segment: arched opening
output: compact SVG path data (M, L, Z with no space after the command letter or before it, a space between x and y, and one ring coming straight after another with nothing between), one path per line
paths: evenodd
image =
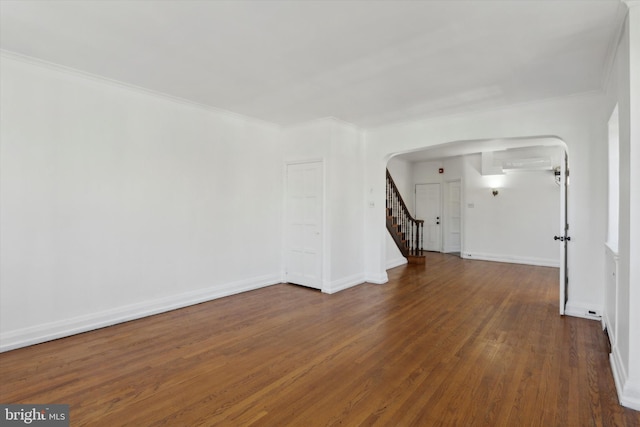
M567 297L567 228L566 224L567 202L567 146L561 138L550 136L459 141L411 151L390 154L387 166L414 215L425 221L424 246L426 250L456 254L464 258L554 267L559 269L560 311L563 315ZM402 264L397 251L392 247L393 241L386 239L387 267ZM425 202L433 205L425 208Z

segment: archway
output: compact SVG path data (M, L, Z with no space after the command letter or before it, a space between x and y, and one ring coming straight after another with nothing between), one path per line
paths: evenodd
M386 161L392 173L400 171L398 179L407 194L408 203L414 209L419 209L412 189L421 184L442 185L442 208L437 220L442 219L440 252L459 252L463 258L559 267L559 313L564 314L567 297L567 188L566 171L567 145L561 138L550 136L529 137L457 141L434 146L388 154ZM446 211L449 195L447 185L457 181L461 183L460 249L446 243L453 236L451 224L456 221ZM385 251L388 258L390 251L388 246ZM387 260L387 265L394 265L393 261Z

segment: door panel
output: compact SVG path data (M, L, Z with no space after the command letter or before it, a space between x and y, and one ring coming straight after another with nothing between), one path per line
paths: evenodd
M321 233L323 204L322 195L322 162L308 163L287 165L287 176L286 217L285 262L286 280L291 283L321 289L322 258L322 237Z
M425 250L434 251L441 251L441 206L440 197L441 191L439 182L434 184L417 184L415 188L416 196L416 219L420 219L424 220L424 235L423 246Z
M445 220L446 236L445 252L461 252L461 182L459 181L451 181L447 183L447 202L446 206L447 212Z

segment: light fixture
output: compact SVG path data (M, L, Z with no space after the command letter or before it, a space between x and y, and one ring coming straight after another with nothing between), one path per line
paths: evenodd
M492 190L492 194L494 197L498 195L499 193L498 189L494 188Z

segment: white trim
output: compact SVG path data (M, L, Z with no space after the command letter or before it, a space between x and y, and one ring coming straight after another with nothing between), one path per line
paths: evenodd
M614 347L610 356L610 362L615 385L620 405L639 411L640 411L640 384L633 384L628 378L617 347Z
M408 263L408 260L404 257L400 257L390 260L388 260L386 264L386 269L388 270Z
M606 54L604 70L600 82L602 90L606 90L608 86L614 70L614 66L619 44L624 33L626 18L628 11L628 9L635 0L622 0L618 7L616 19L620 24L611 37ZM626 8L623 3L628 3ZM636 4L640 2L636 0Z
M103 311L46 324L38 325L0 334L0 352L3 352L81 333L173 310L228 296L269 286L281 283L281 279L276 275L266 275L225 284L164 297L149 301L132 304Z
M382 274L373 274L365 275L365 281L369 283L378 284L384 284L388 282L388 276L385 270Z
M539 258L527 257L522 257L504 254L493 254L469 252L461 252L461 258L468 259L473 259L487 261L510 263L540 266L559 268L559 260Z
M332 281L328 285L323 287L322 292L328 294L332 294L361 284L365 282L364 274L353 274L355 275L348 276L344 278Z
M601 315L602 311L602 307L595 307L590 304L582 302L573 302L570 298L566 305L564 314L570 316L583 318L602 322L602 317ZM596 314L590 313L590 311L595 313Z
M627 375L623 364L617 347L614 347L611 352L609 357L612 370L613 377L617 392L618 396L621 396L624 383L627 379Z
M442 232L443 233L442 240L442 253L462 253L463 231L462 229L464 220L463 215L464 210L463 208L464 204L463 199L463 184L462 177L454 177L452 178L443 180L443 190L442 195L443 199L442 204L443 224L444 226ZM447 244L449 240L447 230L450 230L451 224L451 217L448 204L449 202L449 197L444 197L445 195L449 196L450 184L455 183L459 183L460 189L459 199L460 209L460 228L459 232L460 236L460 244L458 248L450 248Z
M618 315L618 270L619 254L607 243L605 243L605 257L609 257L613 263L613 269L612 274L615 274L613 296L614 310L613 314L608 312L608 288L610 285L608 277L605 277L604 283L605 295L603 307L602 325L603 329L607 328L607 334L611 347L615 346L617 341ZM608 275L609 272L605 266L605 275ZM607 261L605 258L605 264L606 266Z
M231 111L175 96L162 92L156 91L92 73L29 56L6 50L0 48L0 57L13 60L51 70L72 75L95 83L113 86L142 94L207 111L230 117L237 118L257 123L281 130L282 126L278 124L254 117L248 116Z
M619 394L619 400L621 405L635 410L640 412L640 384L635 384L628 380L626 381L622 394Z
M618 261L619 259L619 253L610 246L609 243L605 242L605 248L608 253L612 258L614 261Z

